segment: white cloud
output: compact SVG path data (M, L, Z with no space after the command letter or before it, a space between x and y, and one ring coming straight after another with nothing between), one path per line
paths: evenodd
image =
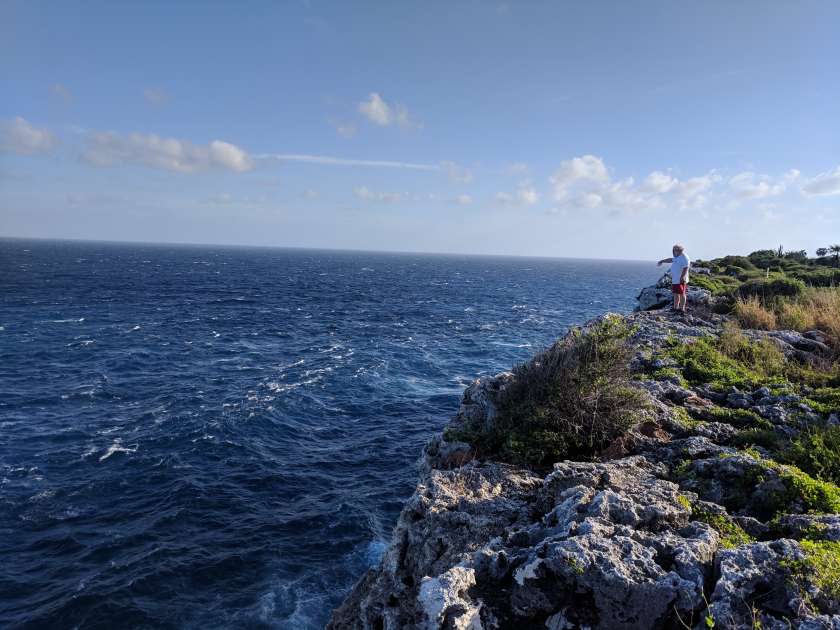
M601 158L591 155L585 155L568 160L562 161L560 167L549 179L554 187L555 199L562 200L566 198L571 187L580 182L589 182L597 184L608 183L610 178L606 167Z
M778 183L774 184L768 176L760 175L750 172L744 172L732 177L729 181L729 186L737 196L743 199L752 199L776 196L783 193L785 189L785 183Z
M802 186L802 192L807 196L814 196L835 195L840 194L840 165L832 171L828 171L820 174L813 178L806 181Z
M655 193L665 193L671 190L678 185L678 180L670 175L659 171L652 171L647 177L644 182L644 189Z
M372 92L366 101L362 101L358 106L358 111L375 124L382 126L389 126L393 124L406 127L413 126L421 126L410 118L408 111L405 106L398 104L390 105L381 97L379 93Z
M364 186L354 189L354 194L360 199L368 201L372 201L388 203L392 203L400 201L403 197L402 193L375 191L373 191Z
M801 172L797 169L791 169L786 172L783 178L786 183L792 183L799 179Z
M50 88L51 93L59 98L65 102L70 102L73 98L73 94L67 87L59 83L55 83Z
M54 134L47 129L35 127L22 117L17 117L10 120L0 120L0 152L8 152L23 155L31 155L50 152L57 146L57 140Z
M539 195L534 188L522 188L518 191L517 196L519 202L525 205L531 205L536 204L539 200Z
M275 160L328 165L373 167L396 168L414 170L437 171L441 168L439 165L381 160L366 160L342 158L331 156L300 154L273 154L259 154L252 156L255 159L271 159Z
M463 206L469 205L473 203L473 200L471 196L466 194L461 194L456 197L455 200L456 203Z
M656 170L651 173L638 185L632 176L618 181L613 180L603 159L593 155L586 155L563 161L549 180L553 187L553 198L568 209L584 208L589 209L602 208L613 214L634 213L646 210L658 210L669 206L681 209L692 208L701 208L708 203L707 192L722 179L715 171L682 181L667 171Z
M497 192L494 199L499 203L506 206L527 206L536 204L540 198L538 192L532 187L525 185L519 188L514 194L506 192Z
M96 166L114 166L126 164L138 164L154 168L185 173L190 173L215 168L220 168L238 172L249 171L253 166L253 160L244 150L232 144L217 139L206 145L194 145L188 141L161 137L154 134L136 134L122 135L112 132L96 132L88 135L85 149L82 154L83 159Z
M707 193L714 185L723 179L713 170L705 175L691 178L687 180L679 182L676 188L676 198L679 205L680 209L697 209L703 207L708 201Z
M474 179L471 171L450 161L444 161L440 163L440 167L445 171L451 182L463 184L469 183Z
M146 88L143 92L144 98L148 104L155 106L160 106L168 102L169 98L168 94L163 89L157 88Z

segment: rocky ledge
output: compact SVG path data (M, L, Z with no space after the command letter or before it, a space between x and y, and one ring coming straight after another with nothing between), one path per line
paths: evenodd
M753 418L763 429L790 438L816 417L829 424L840 422L836 416L815 411L798 396L769 387L723 389L697 381L688 383L669 350L675 343L720 337L726 318L710 313L680 318L661 311L631 314L634 384L649 397L649 414L591 461L557 461L550 470L533 470L476 456L471 445L436 436L421 455L421 481L400 515L390 546L379 565L367 572L334 614L328 628L396 629L588 628L594 630L706 628L840 629L840 610L837 557L825 558L828 568L810 565L817 541L840 541L840 497L834 485L819 482L799 470L773 461L762 447L739 450L736 437L744 431L744 418ZM506 373L472 383L451 426L493 422L497 412L494 403L513 375ZM743 332L751 340L765 339L789 357L818 359L825 347L819 340L796 333Z

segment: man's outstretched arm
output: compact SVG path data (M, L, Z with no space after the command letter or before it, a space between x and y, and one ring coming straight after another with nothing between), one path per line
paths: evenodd
M673 262L673 258L666 258L661 260L656 264L661 265L664 263L669 263Z

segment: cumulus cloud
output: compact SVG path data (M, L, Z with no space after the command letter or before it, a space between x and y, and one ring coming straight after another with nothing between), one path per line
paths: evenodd
M828 171L820 174L815 177L808 180L803 184L801 190L807 196L824 196L840 194L840 165L832 171Z
M455 200L456 203L463 206L469 205L473 203L473 200L471 196L466 194L461 194L456 197Z
M729 181L729 186L738 197L745 199L765 198L766 197L776 196L783 193L785 189L785 183L773 183L770 177L763 175L757 175L751 172L744 172L732 177Z
M389 126L394 124L405 127L414 126L419 126L416 122L411 119L405 106L398 104L390 104L385 101L379 93L373 92L369 94L368 99L358 104L358 111L369 120L374 123L381 126Z
M670 175L660 171L652 171L646 178L644 182L644 188L650 192L661 193L665 193L671 190L678 185L678 180Z
M218 168L239 172L249 171L253 166L253 160L244 150L232 144L217 139L206 145L194 145L188 141L161 137L154 134L143 134L137 133L122 135L112 132L96 132L88 135L82 156L88 163L102 167L135 164L176 172L189 173Z
M680 209L701 208L708 203L708 191L722 179L716 172L712 171L702 176L681 180L666 171L656 170L647 175L640 184L631 176L617 181L613 179L602 158L592 155L586 155L563 161L549 180L553 187L553 197L562 207L594 209L601 208L614 214L629 213L659 209L670 206Z
M610 179L606 166L601 158L591 155L586 155L561 162L560 167L548 180L554 185L555 199L562 200L566 198L571 188L581 182L590 182L596 184L607 184Z
M391 192L375 191L371 190L365 186L360 186L353 191L357 198L367 201L371 201L389 203L399 202L403 197L402 193Z
M165 104L169 100L169 96L163 89L157 88L146 88L143 92L144 99L149 104L155 106L160 106Z
M52 151L57 145L57 140L54 134L47 129L34 126L22 117L17 117L13 119L0 121L0 152L7 152L22 155L30 155L46 153Z
M517 197L520 203L527 205L532 205L536 204L539 200L539 195L534 188L529 187L527 188L521 188L517 193Z
M532 187L528 185L522 185L515 193L503 192L497 192L494 199L499 203L506 206L528 206L536 204L540 198L539 193Z

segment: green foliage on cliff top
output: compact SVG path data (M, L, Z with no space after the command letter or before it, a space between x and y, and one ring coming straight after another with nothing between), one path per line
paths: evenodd
M818 479L836 484L840 483L840 427L836 426L828 427L813 427L799 435L784 454L784 460L793 464Z
M709 524L712 527L721 535L721 546L728 549L755 542L755 539L750 536L732 519L722 514L718 514L705 510L701 507L695 506L692 511L691 519Z
M490 455L505 460L540 466L566 459L589 459L638 421L647 402L644 393L631 385L629 367L630 349L627 341L631 331L622 317L609 316L585 330L574 329L567 337L537 355L530 361L513 368L514 379L502 392L496 404L498 412L491 429L467 427L460 437L474 444L482 455Z
M785 561L784 565L788 567L796 580L803 584L811 583L818 587L823 594L834 601L840 599L840 542L834 541L823 541L803 540L799 542L805 558L798 561Z

